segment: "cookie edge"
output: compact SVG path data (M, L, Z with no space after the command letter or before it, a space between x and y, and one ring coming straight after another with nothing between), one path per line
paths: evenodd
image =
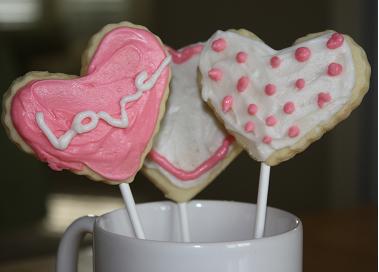
M23 151L34 156L40 161L41 161L29 145L24 141L15 128L11 116L11 106L13 98L20 89L31 82L36 80L59 79L67 80L77 78L80 76L58 73L53 73L36 71L32 71L14 80L3 96L3 108L1 121L9 138L19 148ZM116 185L123 183L131 183L134 179L136 175L141 168L146 157L152 147L152 143L155 136L159 130L161 120L164 114L167 100L169 93L169 88L171 77L171 70L168 66L169 72L167 81L167 85L162 98L159 113L158 113L156 125L150 140L141 156L141 160L136 174L125 180L119 181L109 180L96 172L84 164L83 169L76 171L78 170L65 169L76 174L85 176L91 180L103 182L107 184ZM165 47L160 38L143 26L124 21L116 24L109 24L105 26L98 32L91 37L86 48L83 53L81 59L82 64L81 68L80 77L86 74L88 66L100 43L106 34L117 28L126 27L145 30L150 32L157 39L166 55L167 57L169 55Z

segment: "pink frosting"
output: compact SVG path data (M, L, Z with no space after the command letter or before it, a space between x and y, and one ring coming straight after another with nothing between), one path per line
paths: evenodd
M277 68L279 67L281 63L281 59L277 56L273 56L270 60L270 64L272 68Z
M266 125L271 127L276 125L277 121L278 120L274 117L276 116L271 115L267 117L265 121Z
M258 106L255 104L249 104L248 107L248 111L249 115L254 115L256 114L258 110Z
M227 45L225 40L221 38L213 41L211 46L212 48L215 52L219 52L223 51L226 47Z
M237 87L238 92L242 92L246 90L248 86L250 81L249 77L245 76L241 76L243 77L240 77L237 83L236 89Z
M221 80L223 75L221 70L216 68L213 68L209 70L208 73L209 79L210 77L213 81L217 81Z
M151 90L144 93L140 99L125 106L129 117L129 127L122 129L113 127L101 120L93 131L77 135L65 150L59 150L53 147L36 123L36 112L43 112L45 121L55 135L59 137L62 133L70 129L73 117L80 112L88 110L97 112L104 111L119 119L120 114L120 101L123 96L133 94L136 90L134 80L138 73L144 70L150 75L156 70L166 56L164 49L156 37L146 30L127 27L120 27L111 31L104 36L90 62L87 74L79 78L68 80L38 80L30 82L21 88L14 97L12 102L11 115L14 126L22 138L33 150L40 160L47 162L52 169L56 170L69 169L75 171L81 171L85 165L106 179L121 182L135 176L140 167L142 156L153 135L165 90L168 84L169 68L165 69Z
M276 85L272 84L267 84L265 87L265 91L266 95L271 96L275 94L276 92Z
M246 52L240 51L242 52L238 52L236 56L236 61L239 63L245 63L247 59L248 56Z
M304 62L308 60L310 58L311 54L311 52L309 48L307 47L300 47L295 50L295 56L296 60L300 62Z
M223 99L222 104L222 108L223 112L227 112L231 110L232 108L233 101L233 97L231 96L225 96Z
M271 144L272 140L272 137L267 135L263 137L262 142L266 144Z
M344 40L344 38L343 34L338 33L334 33L329 39L327 42L327 48L331 49L335 49L339 47L343 44Z
M283 108L284 113L288 114L292 114L294 112L295 108L295 107L294 103L290 101L290 102L285 103L284 107Z
M318 94L317 101L319 108L323 108L324 104L329 102L331 101L331 97L329 93L327 92L321 92Z
M341 74L341 73L343 69L342 65L338 63L330 63L328 66L327 72L329 76L336 76L340 74Z
M297 79L295 83L296 88L299 90L303 89L305 85L305 80L301 78L299 79Z
M292 138L297 137L299 135L300 131L299 127L295 125L291 126L288 130L288 136Z
M231 144L235 141L234 137L229 135L224 140L222 144L214 153L209 159L203 162L195 169L191 171L187 171L180 169L175 166L163 156L157 152L153 150L149 153L149 158L153 160L158 164L164 169L176 177L183 181L188 181L193 180L199 177L206 172L212 169L217 163L225 158L228 153L229 148Z
M252 121L248 121L245 125L244 129L246 132L250 132L254 131L255 125Z
M169 52L172 57L172 61L176 64L180 64L185 62L190 59L195 55L199 54L202 50L204 46L201 44L195 44L190 46L189 46L177 51L173 49L168 47Z

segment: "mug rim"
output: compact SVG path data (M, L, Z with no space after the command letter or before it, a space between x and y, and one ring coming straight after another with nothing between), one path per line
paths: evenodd
M275 210L293 217L295 222L295 226L289 230L278 234L260 238L256 239L252 238L250 239L233 241L209 242L188 242L168 241L164 241L145 239L140 239L136 237L129 236L109 231L103 228L99 223L102 217L116 212L121 210L125 210L125 207L116 209L101 215L96 218L94 227L95 233L99 231L118 238L136 242L145 243L150 243L158 245L167 246L191 247L195 248L216 247L235 247L248 246L253 243L258 243L270 240L279 239L283 237L302 230L302 223L300 219L295 215L291 213L284 210L269 206L266 207L271 210ZM210 200L195 199L186 203L230 203L255 206L257 205L253 203L227 200ZM137 204L137 206L143 206L172 203L175 204L177 203L170 201L167 200L163 201L158 201L148 202ZM253 234L253 227L252 232Z

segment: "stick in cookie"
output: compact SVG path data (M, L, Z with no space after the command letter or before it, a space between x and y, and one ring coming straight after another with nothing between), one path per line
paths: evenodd
M257 39L255 35L245 30L238 31L216 32L207 43L201 55L199 67L202 86L202 96L225 126L249 154L253 158L262 163L261 171L265 169L269 173L267 166L273 166L291 158L298 153L306 149L309 145L350 115L351 111L359 105L368 89L370 69L365 52L348 36L331 31L309 35L296 41L294 46L280 51L276 51ZM259 187L263 189L264 195L259 195L257 205L265 210L268 188L268 174L266 178L260 178ZM262 237L264 229L264 217L257 214L255 238Z
M158 130L160 120L164 112L164 107L168 94L168 85L170 77L169 63L171 58L166 52L159 38L143 27L124 22L119 24L108 25L92 38L82 60L82 73L80 77L62 74L54 74L46 72L31 72L14 81L4 97L3 123L10 138L25 152L33 154L39 159L47 163L54 170L67 169L77 174L85 175L91 179L112 184L131 183L151 147L152 138Z

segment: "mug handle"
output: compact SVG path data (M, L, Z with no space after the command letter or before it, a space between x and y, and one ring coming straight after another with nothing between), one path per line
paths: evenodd
M89 233L93 234L94 226L97 216L84 216L74 221L66 230L60 242L58 250L56 265L56 272L76 272L78 263L78 256L80 243L85 234Z

